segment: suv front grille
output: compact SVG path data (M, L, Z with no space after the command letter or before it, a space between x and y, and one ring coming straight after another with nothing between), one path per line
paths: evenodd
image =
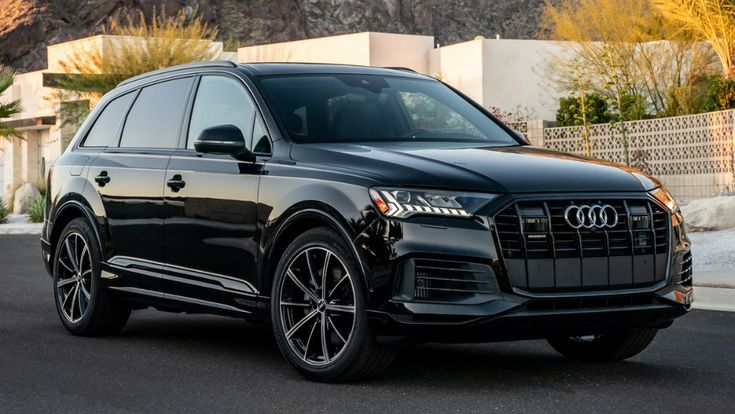
M506 208L495 216L496 229L511 286L530 292L565 292L637 288L651 286L666 279L670 235L668 213L656 204L647 200L588 200L546 201L520 201ZM571 206L610 205L618 215L618 223L611 227L574 229L565 219L565 210Z

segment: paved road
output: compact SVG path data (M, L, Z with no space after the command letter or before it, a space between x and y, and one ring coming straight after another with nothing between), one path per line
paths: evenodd
M301 379L283 362L269 330L239 320L206 316L192 316L145 311L134 313L124 332L112 338L76 338L65 333L54 310L50 280L42 269L36 236L0 236L0 412L367 412L688 412L732 412L735 399L735 313L695 311L658 336L651 350L626 363L590 365L570 362L558 357L543 341L482 345L426 345L407 349L387 376L373 382L345 385L314 384Z

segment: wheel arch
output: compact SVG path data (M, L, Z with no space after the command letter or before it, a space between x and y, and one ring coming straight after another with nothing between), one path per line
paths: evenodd
M328 227L335 231L347 244L348 248L354 255L358 264L360 275L365 283L368 291L372 290L364 260L360 254L353 240L354 239L347 220L330 206L320 202L303 202L292 207L287 215L273 232L272 238L266 243L263 256L261 274L262 285L269 296L275 276L275 271L278 265L280 257L293 240L299 235L311 229L321 227Z
M100 251L104 252L101 234L99 227L90 207L77 198L64 201L56 210L49 234L49 243L51 248L52 256L55 252L58 241L65 227L72 221L78 218L84 218L91 226L95 234Z

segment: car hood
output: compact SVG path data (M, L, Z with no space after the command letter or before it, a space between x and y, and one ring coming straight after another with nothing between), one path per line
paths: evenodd
M659 182L635 169L608 162L530 146L514 146L492 147L462 144L418 143L402 143L382 144L297 144L293 146L291 155L294 160L361 172L388 185L427 187L472 191L505 193L558 192L592 191L597 192L632 192L649 190L659 186Z

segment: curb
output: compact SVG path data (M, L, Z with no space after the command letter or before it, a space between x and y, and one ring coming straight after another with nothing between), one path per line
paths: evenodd
M42 224L6 224L0 225L0 235L40 235L42 228Z
M735 312L735 288L720 288L695 286L694 293L694 301L692 305L694 309L721 311Z
M735 312L735 271L731 270L724 270L722 271L696 271L694 274L694 301L692 305L694 309Z
M692 307L696 309L720 311L735 312L735 287L715 287L698 285L694 285L694 303L692 303Z

